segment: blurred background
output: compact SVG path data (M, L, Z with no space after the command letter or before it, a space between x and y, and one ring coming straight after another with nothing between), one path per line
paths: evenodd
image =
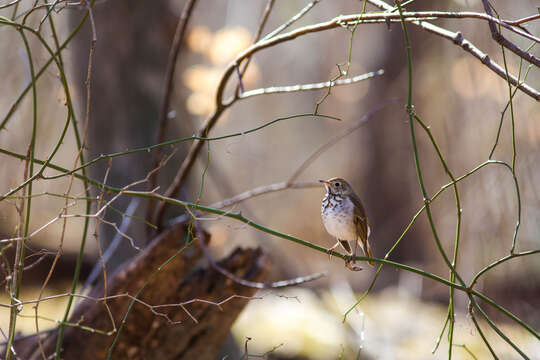
M352 85L334 87L318 111L342 120L307 117L283 121L252 134L209 143L209 166L200 203L211 204L259 186L285 181L319 146L376 107L385 105L361 127L327 150L304 171L298 181L313 181L337 176L347 178L363 201L372 226L372 247L377 258L385 255L423 204L415 169L407 113L407 62L400 23L360 25L354 34L349 76L384 69L384 74ZM370 296L342 323L343 314L367 287L376 272L370 267L353 274L340 261L225 218L212 218L202 224L212 235L212 250L217 258L240 246L261 246L272 260L271 281L327 271L329 276L295 289L263 292L262 299L252 301L232 331L240 349L249 336L249 354L262 354L274 348L271 356L294 359L362 358L399 359L433 358L431 351L442 328L448 301L448 288L430 280L388 267L383 269ZM86 158L154 144L168 53L183 1L130 2L121 0L96 2L94 10L97 34ZM415 111L431 130L454 176L461 176L488 159L508 97L506 82L450 41L408 25L413 57ZM267 1L200 1L194 10L177 67L167 140L194 134L213 110L216 87L227 64L251 44ZM489 165L459 184L462 213L460 255L456 266L466 282L471 280L480 269L509 253L519 210L512 174L504 166ZM245 89L329 81L337 75L337 65L347 62L351 32L344 27L305 36L256 53L243 81ZM521 224L518 235L517 251L540 248L540 226L540 113L537 101L518 90L514 99L516 171L521 198ZM334 242L319 220L323 187L278 192L251 199L233 207L255 222L329 248ZM536 329L540 328L540 263L535 255L508 261L482 277L476 287ZM312 112L327 90L258 96L238 102L221 117L210 136L217 136L250 129L279 117ZM39 124L36 156L46 158L58 140L66 115L64 94L55 69L51 66L38 83ZM0 107L3 118L30 79L27 57L19 35L9 27L0 27L1 78ZM448 270L439 253L426 217L423 213L389 258L448 278ZM90 29L88 23L63 54L80 123L84 118ZM99 162L88 169L91 178L103 181L108 170L107 184L120 187L143 178L152 168L151 154L141 153ZM70 180L65 178L34 182L34 193L44 194L33 201L31 229L37 229L59 214L66 200L52 195L65 193ZM0 133L0 148L25 154L31 137L32 100L28 95ZM460 33L502 66L501 46L493 41L486 21L442 18L434 24ZM480 358L489 355L467 313L468 298L457 292L456 343L468 345L455 350L457 358L472 358L468 349ZM446 252L452 254L456 228L456 201L450 188L432 204L435 223ZM421 166L430 196L450 181L426 135L418 126L417 136ZM82 219L69 219L63 246L65 271L57 271L47 292L66 291L80 242ZM291 28L327 21L339 15L362 12L362 0L321 1ZM486 306L489 315L529 354L540 353L540 343L498 312ZM20 160L0 154L0 194L4 194L22 181L24 166ZM262 36L288 20L310 2L295 0L277 0ZM415 1L407 10L484 11L480 1ZM537 1L523 0L519 2L491 1L503 19L518 19L536 13ZM15 237L19 220L14 197L0 202L0 237ZM179 199L196 201L208 154L205 146ZM37 234L28 245L34 251L56 249L62 227L59 221ZM510 112L506 113L494 159L512 162L512 130ZM145 206L141 201L126 232L142 248L146 243ZM160 193L168 187L189 147L184 142L160 173ZM65 139L53 163L73 169L77 150L72 132ZM74 8L55 13L63 39L80 20L84 10ZM119 211L108 210L107 219L120 225L131 199L122 197L112 205ZM104 249L117 232L110 225L90 223ZM110 264L111 270L138 252L125 239ZM31 298L47 272L36 270L25 279L26 297ZM83 276L87 275L97 258L96 240L88 236ZM485 330L503 359L518 356L490 330ZM50 56L35 39L30 39L36 62L42 65ZM510 73L518 74L520 59L506 50L506 60ZM61 318L62 306L39 307L51 319ZM533 66L525 82L539 89L540 73ZM84 213L85 201L73 200L69 213ZM530 42L506 32L506 36L522 48L529 48ZM75 180L71 195L84 196L82 184ZM539 34L539 21L524 25L531 34ZM8 310L1 310L0 326L7 328ZM37 26L43 14L35 13L27 21ZM446 358L445 338L435 357ZM170 209L168 219L182 214L183 209ZM20 331L34 332L33 319ZM529 51L539 57L538 45ZM45 175L57 174L47 169Z

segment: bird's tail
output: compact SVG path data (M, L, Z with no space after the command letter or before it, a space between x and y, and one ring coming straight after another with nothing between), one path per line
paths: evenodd
M370 247L369 240L367 239L365 240L361 240L361 246L365 256L370 257L374 257L372 251ZM371 261L368 261L368 264L373 267L375 266L375 262Z
M372 252L368 241L366 241L366 247L367 253L366 251L366 256L373 258L374 256ZM371 261L368 261L368 264L373 267L375 266L375 262Z

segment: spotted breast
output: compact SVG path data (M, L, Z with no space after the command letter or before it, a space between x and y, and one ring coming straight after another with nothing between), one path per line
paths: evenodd
M354 205L350 199L346 196L343 197L339 195L331 194L326 194L322 203L321 214L323 223L328 233L338 239L343 240L355 241L357 236L356 232L356 228L354 220Z

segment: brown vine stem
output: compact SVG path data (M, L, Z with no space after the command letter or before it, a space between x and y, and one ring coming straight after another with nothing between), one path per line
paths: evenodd
M508 80L511 84L515 86L525 93L533 98L537 101L540 101L540 92L536 89L523 82L521 82L514 76L508 73L508 79L506 72L502 66L490 59L488 55L484 53L472 43L463 37L460 31L454 32L432 24L426 21L410 21L415 25L429 32L442 37L453 42L455 44L478 59L486 66L504 80ZM391 10L394 8L382 0L367 0L373 5L384 10ZM496 23L500 23L501 21L497 19ZM492 19L488 15L486 19Z
M540 14L536 14L524 18L513 21L507 20L505 22L510 25L513 26L521 25L521 24L535 20L540 19Z
M267 4L264 11L257 30L254 38L253 43L256 43L260 38L264 27L274 6L275 0L268 0ZM238 84L235 91L235 94L239 95L244 92L243 84L242 83L242 79L248 67L251 60L251 57L247 58L241 70L239 70L238 77Z
M177 61L187 26L197 0L189 0L185 5L178 21L175 33L169 55L165 78L165 87L163 93L163 97L158 120L159 122L159 129L156 139L158 144L164 141L167 128L167 123L171 97L174 86L174 75ZM156 168L161 160L162 154L161 148L158 148L154 154L153 161L153 168ZM150 189L156 188L159 172L155 172L150 179ZM149 200L147 208L146 218L150 219L154 209L154 202ZM149 232L153 229L148 228Z
M317 90L332 87L352 84L378 76L384 75L384 69L379 69L379 70L355 76L350 78L340 79L333 81L329 81L316 83L302 84L298 84L286 86L276 86L251 90L243 92L239 97L241 99L262 95L282 93L286 93Z
M490 20L489 22L489 26L493 40L494 40L502 46L508 49L513 52L521 58L535 65L535 66L540 67L540 59L529 53L521 49L516 45L508 40L499 32L495 23ZM488 0L483 0L483 5L487 15L494 17Z
M91 110L92 86L92 78L93 64L97 40L97 33L94 19L93 10L94 0L85 0L84 4L87 9L92 32L92 38L90 44L87 72L86 85L86 103L83 133L80 145L75 160L75 165L79 160L83 163L83 152L86 145L87 136ZM78 255L78 259L74 273L71 287L71 291L74 292L78 285L81 266L86 240L86 236L82 238ZM55 352L55 359L58 360L60 357L60 350L62 345L65 329L63 323L60 323L58 330L58 334ZM67 321L70 313L74 298L70 297L68 300L65 311L63 321ZM89 208L89 203L87 203L87 211ZM86 224L84 232L86 234Z
M223 112L240 98L234 95L227 101L223 101L226 86L230 78L242 61L259 51L297 38L311 33L318 32L340 27L357 22L359 14L340 16L326 22L316 24L303 27L278 36L267 39L263 39L242 52L237 57L227 68L223 74L217 89L216 98L216 106L213 113L206 120L197 135L203 138L212 129ZM429 32L450 40L477 58L485 65L506 81L507 77L504 69L462 36L460 32L453 32L419 19L450 18L475 18L494 22L526 38L540 43L539 39L527 33L500 20L483 13L465 12L443 12L434 11L430 12L406 12L402 13L404 20L414 24ZM164 195L168 197L174 197L185 180L194 163L204 141L200 140L195 140L174 179ZM385 22L389 20L400 20L399 14L387 13L367 13L362 15L362 21L358 24L363 24L368 21ZM508 81L536 100L540 100L540 93L535 89L524 83L520 83L514 76L508 74ZM163 215L166 205L162 203L157 206L152 223L161 225ZM368 0L373 4L385 10L393 9L389 4L379 0Z

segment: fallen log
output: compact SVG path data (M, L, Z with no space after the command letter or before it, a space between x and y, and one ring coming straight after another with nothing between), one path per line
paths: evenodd
M78 326L66 326L60 357L67 360L106 359L110 350L112 359L215 359L235 319L254 295L257 289L243 286L206 265L199 241L209 242L209 236L204 234L189 245L185 243L187 228L185 224L179 224L158 235L143 252L125 265L108 279L108 288L105 294L102 286L94 288L86 299L79 304L70 317L69 322ZM243 249L237 248L227 257L219 261L218 265L239 278L251 281L263 281L268 271L268 265L260 249ZM36 337L27 338L20 342L15 342L15 350L21 359L40 359L54 354L58 335L56 330L42 338L40 347ZM109 334L98 333L89 329L101 330Z

